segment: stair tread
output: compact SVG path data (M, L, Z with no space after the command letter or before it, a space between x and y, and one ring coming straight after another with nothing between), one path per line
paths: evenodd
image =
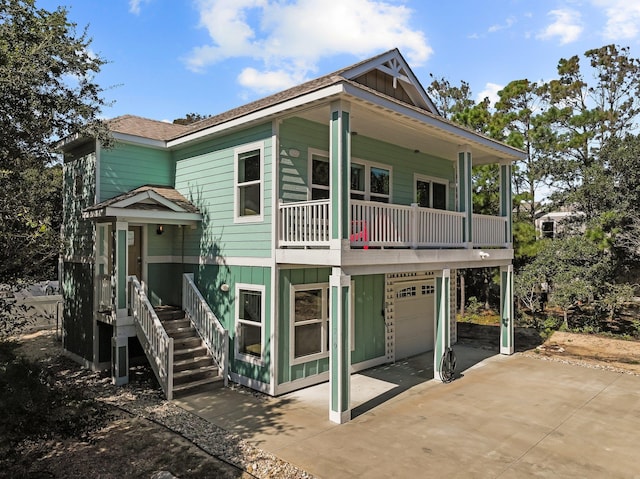
M193 363L205 360L205 359L213 361L213 358L209 355L204 354L206 355L196 356L190 358L179 360L174 360L174 366L179 365L179 366L184 365L189 363Z
M184 370L178 372L174 372L174 379L188 376L193 375L219 370L218 366L214 365L209 365L205 366L200 366L196 368Z

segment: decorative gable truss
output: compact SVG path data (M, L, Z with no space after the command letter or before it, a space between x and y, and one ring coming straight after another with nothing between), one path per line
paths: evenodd
M388 52L345 71L342 75L348 79L377 91L398 100L428 111L433 114L440 116L436 107L398 50L392 50Z

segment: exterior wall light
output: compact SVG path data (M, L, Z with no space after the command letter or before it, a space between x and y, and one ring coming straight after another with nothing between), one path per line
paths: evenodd
M225 293L229 291L229 285L225 283L224 283L220 285L220 291L225 292Z
M162 235L164 232L164 226L162 225L158 225L156 230L156 234L158 235Z

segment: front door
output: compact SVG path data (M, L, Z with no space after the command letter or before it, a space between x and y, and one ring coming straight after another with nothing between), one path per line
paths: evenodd
M395 358L400 359L430 351L434 349L434 285L433 280L399 284L395 294Z
M142 277L142 226L129 226L128 231L128 264L127 275L135 275L140 282L143 278Z

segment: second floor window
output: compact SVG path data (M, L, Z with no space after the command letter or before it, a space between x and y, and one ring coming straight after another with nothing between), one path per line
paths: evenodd
M235 197L236 207L236 220L245 221L258 221L262 219L263 209L262 201L263 173L262 148L258 147L236 151L235 157L236 187Z
M416 190L416 202L421 207L445 210L447 209L447 184L428 178L424 178L418 177L415 184Z
M314 200L328 199L330 192L329 181L330 183L329 168L329 161L328 157L313 153L311 156L311 199Z
M389 203L390 199L391 170L382 166L370 164L357 160L352 160L350 172L350 199L373 201ZM330 190L330 171L328 154L310 153L311 184L310 191L312 200L328 199Z

